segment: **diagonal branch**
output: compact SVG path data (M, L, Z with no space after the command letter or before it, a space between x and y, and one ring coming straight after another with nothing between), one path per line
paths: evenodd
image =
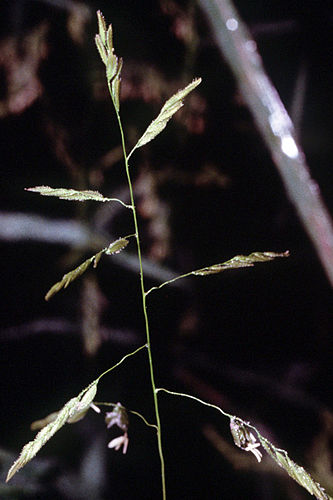
M231 68L244 98L264 139L286 188L289 197L294 205L303 224L316 250L330 282L333 287L333 226L329 215L321 196L319 186L311 177L303 152L297 141L294 128L289 116L280 99L279 95L266 74L255 43L234 7L231 0L199 0L199 4L206 14L210 22L217 44Z

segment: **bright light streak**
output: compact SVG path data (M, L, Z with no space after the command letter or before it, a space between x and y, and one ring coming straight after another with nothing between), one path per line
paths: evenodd
M289 158L294 159L299 155L299 151L295 142L293 138L289 135L286 135L281 138L281 148L282 150Z

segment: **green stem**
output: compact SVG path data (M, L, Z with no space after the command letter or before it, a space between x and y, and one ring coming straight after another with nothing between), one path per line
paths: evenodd
M210 407L217 410L225 416L229 418L233 418L234 416L225 412L219 407L213 404L209 403L206 402L194 396L185 393L181 393L173 391L168 390L164 388L158 388L157 387L156 392L165 392L171 395L179 396L191 399L196 401L208 407ZM248 423L241 421L245 424L248 425Z
M192 271L187 273L176 277L166 281L159 285L151 288L145 293L146 296L153 291L161 288L180 279L185 278L189 276L194 275L194 272Z
M108 82L109 91L112 99L117 118L120 131L123 152L127 179L128 183L134 223L135 232L137 244L137 249L140 273L140 284L142 299L142 306L145 324L145 328L147 344L149 364L150 376L153 395L156 422L157 426L157 433L158 449L161 467L161 476L163 500L166 500L165 469L165 467L162 444L161 425L154 372L149 325L146 302L146 294L144 284L144 280L141 249L138 225L137 217L134 198L133 189L129 168L128 157L126 151L125 139L119 112L112 97L111 86L110 82Z
M141 346L134 351L126 355L117 363L110 368L109 368L100 375L91 385L96 384L94 383L99 382L100 379L108 373L117 367L125 361L125 359L134 355L141 350L149 346L146 345L148 344L145 344ZM87 390L87 388L83 391L81 392L83 392Z

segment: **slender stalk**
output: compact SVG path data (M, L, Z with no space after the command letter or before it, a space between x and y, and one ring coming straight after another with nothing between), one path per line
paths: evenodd
M153 291L161 288L180 279L193 275L193 273L192 271L185 274L178 276L175 277L162 283L162 284L153 287L148 290L145 293L146 296Z
M146 426L151 427L157 429L157 425L149 423L143 415L136 411L123 407L121 407L129 413L131 413L137 416L144 422ZM118 405L115 403L94 401L90 406L92 408L99 413L100 411L99 406L104 406L115 407Z
M138 352L148 346L146 345L148 344L143 344L145 345L141 346L134 351L126 355L117 363L103 372L98 378L97 381L98 381L107 374L114 369L124 362L127 358L132 356L136 354Z
M158 388L157 387L156 392L160 392L162 391L171 395L178 396L191 399L194 400L199 403L217 410L225 416L231 419L231 418L235 417L233 415L229 414L221 409L221 408L213 404L209 403L206 402L194 396L184 393L177 392L168 390L164 388ZM253 426L252 429L256 430ZM245 425L248 425L247 421Z
M161 468L161 476L163 500L166 500L165 469L165 465L162 446L161 425L154 372L150 335L149 322L146 303L146 294L144 284L144 279L141 248L136 210L132 183L131 179L123 129L119 112L113 100L110 81L108 81L109 90L117 117L121 138L122 147L128 184L136 238L137 244L137 250L139 263L140 277L140 284L142 300L142 306L145 324L145 328L148 354L150 376L153 395L156 422L157 426L157 436L158 446Z

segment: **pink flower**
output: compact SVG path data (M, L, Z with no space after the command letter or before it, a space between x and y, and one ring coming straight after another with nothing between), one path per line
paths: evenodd
M124 434L115 438L108 443L108 448L114 448L117 452L122 446L123 448L123 454L126 454L129 441L129 439L126 431Z

